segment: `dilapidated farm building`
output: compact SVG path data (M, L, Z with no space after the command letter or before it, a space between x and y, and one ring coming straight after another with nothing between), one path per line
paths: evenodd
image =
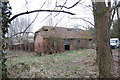
M87 48L89 47L89 43L92 39L89 34L85 31L80 29L71 28L55 27L47 26L43 26L42 28L35 32L34 43L34 48L36 52L41 53L48 53L59 52L69 50L77 50L81 48Z

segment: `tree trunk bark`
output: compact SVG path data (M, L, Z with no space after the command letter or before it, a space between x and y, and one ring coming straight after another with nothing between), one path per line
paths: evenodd
M111 70L112 72L112 61L113 57L112 59L112 54L109 43L110 38L109 37L109 32L107 26L108 28L108 25L106 21L105 15L103 16L99 19L98 33L97 38L97 52L98 58L97 56L99 65L99 71L100 77L102 77L106 78L107 76L107 78L112 77Z
M118 36L120 42L120 20L119 16L120 16L118 11L118 7L117 10L118 23L117 27L118 31ZM119 46L118 53L118 72L119 76L118 76L120 79L120 48Z
M118 54L118 69L119 79L120 77L120 47L119 45ZM120 42L120 19L118 19L118 36Z
M99 71L99 77L102 78L109 78L113 77L112 72L113 69L112 64L112 58L113 60L112 56L112 52L109 44L110 36L110 32L109 34L110 30L110 14L108 9L105 4L105 2L97 2L93 3L94 21L95 23L96 35L96 46L97 60Z

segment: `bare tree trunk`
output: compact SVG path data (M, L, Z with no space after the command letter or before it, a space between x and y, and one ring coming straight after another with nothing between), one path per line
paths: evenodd
M118 53L118 69L119 79L120 77L120 48L119 46ZM120 18L118 21L118 36L120 42Z
M118 22L118 27L117 25L118 32L118 36L120 42L120 20L119 15L120 17L118 10L117 8L117 10ZM120 79L120 48L119 46L118 53L118 72L119 76L118 76Z
M110 32L109 34L110 30L110 14L108 9L105 4L105 2L97 2L93 3L94 21L95 21L96 37L96 43L97 59L99 71L99 77L102 78L109 78L113 77L112 72L113 68L112 70L113 67L112 66L112 54L111 49L109 44L110 36Z
M100 18L99 23L98 29L97 42L97 53L98 57L99 69L100 77L105 77L103 78L107 77L110 78L108 77L112 77L111 70L112 72L112 54L109 44L109 40L110 40L109 36L109 32L107 26L108 28L108 25L106 21L105 14L104 16Z

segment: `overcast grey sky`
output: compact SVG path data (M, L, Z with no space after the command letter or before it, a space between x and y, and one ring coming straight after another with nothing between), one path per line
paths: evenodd
M82 25L82 27L79 28L83 28L83 26L87 27L88 27L89 24L83 20L79 19L70 19L73 18L83 18L92 22L93 24L93 17L91 9L85 6L90 6L91 4L91 0L81 0L80 4L79 4L73 8L68 10L66 9L64 9L64 10L77 14L73 16L69 14L62 13L58 14L60 15L54 16L59 13L52 13L50 17L45 20L44 20L50 13L41 12L34 23L33 28L33 30L34 32L39 29L43 26L50 25L50 22L52 26L58 25L56 26L61 27L73 27L75 25ZM26 5L26 0L8 0L10 1L10 5L12 6L12 13L13 15L23 12L31 10L36 10L41 8L42 9L56 9L56 10L60 8L55 8L55 6L56 0L31 0L27 0L28 2ZM79 0L68 0L65 6L71 7L69 6L71 6ZM23 16L21 17L30 17L32 22L33 18L34 19L37 13L34 13L29 15ZM58 1L57 4L57 5L61 5L64 4L64 3L66 0L57 0ZM46 2L42 8L40 7L42 6L44 2Z

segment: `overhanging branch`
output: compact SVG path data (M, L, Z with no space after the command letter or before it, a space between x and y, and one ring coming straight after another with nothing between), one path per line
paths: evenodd
M9 19L9 23L10 22L19 16L26 14L34 13L35 12L58 12L67 13L68 14L75 15L75 14L67 11L63 11L55 10L32 10L34 11L29 11L21 13L18 14L13 16L13 17Z

